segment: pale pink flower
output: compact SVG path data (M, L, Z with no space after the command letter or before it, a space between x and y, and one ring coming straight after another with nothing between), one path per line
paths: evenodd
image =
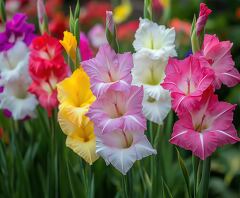
M173 128L173 132L170 141L171 143L179 146L187 150L191 150L193 154L204 160L214 152L216 148L225 144L234 144L240 140L237 136L237 133L232 123L233 117L233 111L236 106L225 102L219 102L217 96L213 94L213 90L211 86L204 93L201 100L198 103L195 108L190 111L187 109L179 115L179 120L175 124Z
M130 87L131 81L132 81L131 70L133 66L133 62L131 53L117 54L115 52L110 45L106 44L101 46L95 58L82 62L82 66L88 75L89 75L91 84L91 88L95 96L99 97L98 96L110 89L117 91L125 90Z
M101 129L102 133L108 133L117 130L121 129L125 131L127 130L132 131L136 131L140 130L141 131L146 129L146 120L142 112L143 88L135 86L131 86L129 91L123 91L119 92L117 91L109 90L104 94L98 97L96 101L92 104L89 111L87 115L94 123L96 127Z
M221 87L222 83L230 87L234 86L240 82L240 75L238 71L234 66L234 61L233 61L231 53L232 43L228 41L224 41L220 42L216 35L210 35L206 34L204 38L204 42L201 51L196 54L196 56L202 56L207 60L209 64L209 68L211 68L215 75L214 85L217 90Z
M169 90L171 93L173 109L178 113L184 108L192 108L196 102L200 100L203 92L205 90L212 84L213 80L213 74L209 68L205 67L206 63L208 65L205 61L197 57L191 56L183 60L179 60L170 58L167 66L165 72L166 72L166 76L162 84L163 88Z
M107 44L107 40L106 38L105 31L104 27L100 24L96 24L96 25L92 27L88 34L88 37L93 47L98 48L102 45L105 44Z
M107 165L111 164L123 174L125 175L132 166L136 160L140 160L145 157L157 153L150 143L147 138L144 134L144 131L125 131L120 129L114 132L107 133L103 134L100 132L102 131L95 127L96 141L96 153L100 155L105 161Z
M212 10L207 7L206 4L202 3L200 5L200 9L199 16L196 23L196 32L198 36L199 36L202 31L204 28L208 19L208 15L211 14Z

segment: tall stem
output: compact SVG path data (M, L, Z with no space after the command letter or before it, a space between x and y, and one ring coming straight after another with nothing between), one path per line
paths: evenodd
M196 198L197 193L197 189L198 185L197 175L199 164L199 159L193 155L192 156L192 162L193 170L194 184L194 198Z
M209 157L203 161L202 177L200 185L199 194L198 198L207 198L208 196L208 190L209 184L210 174L211 158L212 157Z

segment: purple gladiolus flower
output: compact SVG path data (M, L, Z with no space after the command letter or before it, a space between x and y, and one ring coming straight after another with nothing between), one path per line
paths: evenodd
M21 13L18 13L14 15L13 19L7 22L6 24L5 31L1 33L0 34L0 51L5 51L11 48L15 45L16 41L20 41L19 40L23 41L26 45L30 45L31 42L34 37L35 37L34 32L34 25L26 23L27 17L26 15Z

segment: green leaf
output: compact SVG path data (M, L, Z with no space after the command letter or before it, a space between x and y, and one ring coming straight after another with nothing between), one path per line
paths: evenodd
M181 156L180 153L177 148L176 148L178 159L179 164L182 171L182 173L184 177L185 182L187 187L188 194L190 198L192 197L191 193L190 184L189 174L185 165L184 161Z
M168 198L173 198L173 197L170 190L168 186L164 180L162 176L161 180L162 178L162 185L163 197L165 198L170 197ZM166 195L167 192L167 197Z

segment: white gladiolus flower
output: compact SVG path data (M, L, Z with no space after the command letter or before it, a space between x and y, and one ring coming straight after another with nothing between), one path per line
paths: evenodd
M157 99L145 94L143 100L143 112L145 116L147 119L160 125L163 124L163 121L166 117L171 109L171 100L170 93L166 90L165 94L163 94L163 96Z
M171 99L169 91L164 89L160 84L162 83L165 77L165 69L167 62L165 59L156 60L150 59L147 55L143 55L138 53L134 53L133 58L134 66L132 70L133 84L139 86L143 85L144 89L143 110L145 117L149 120L158 124L162 124L163 121L169 112L171 108Z
M28 56L29 58L28 48L22 41L18 41L12 48L7 51L1 52L0 55L0 65L1 79L3 79L5 81L10 81L18 79L20 75L26 75L24 74L28 73Z
M109 133L102 134L100 130L95 128L95 134L97 134L96 143L96 151L105 161L107 165L111 164L125 176L128 171L133 165L135 161L140 160L143 158L157 153L148 140L143 131L141 132L124 131L120 130Z
M30 80L28 76L21 76L17 79L9 81L5 81L1 79L0 83L0 87L4 87L1 93L0 94L0 107L1 109L5 109L11 112L12 117L16 120L20 120L24 119L29 116L32 117L34 116L34 111L38 103L38 102L35 96L27 91Z
M175 39L175 32L174 28L169 29L162 25L159 25L147 19L141 19L140 17L140 24L138 30L136 31L135 38L133 45L136 51L141 54L149 56L152 59L156 59L163 58L167 59L170 57L176 56L175 43L174 45Z

